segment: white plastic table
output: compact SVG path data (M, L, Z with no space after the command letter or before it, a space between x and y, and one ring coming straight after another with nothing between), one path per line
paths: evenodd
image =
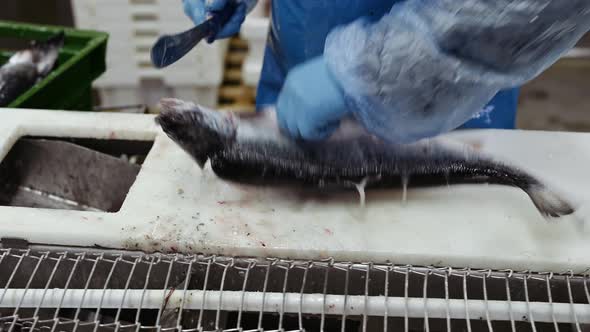
M488 185L467 185L435 188L409 189L407 203L402 203L400 190L367 194L367 207L360 209L357 196L353 191L335 197L309 196L295 190L253 187L225 182L215 177L210 169L200 170L190 157L155 127L152 115L66 112L0 109L0 158L4 157L16 140L23 135L156 140L120 211L111 213L8 207L0 207L0 237L21 238L32 244L91 247L95 246L134 250L217 254L224 255L312 259L333 258L339 260L359 262L388 262L404 264L544 271L584 271L590 267L590 230L586 222L590 219L590 134L491 130L452 133L449 137L478 144L483 151L529 170L568 194L581 204L576 218L566 217L552 223L545 221L538 213L526 195L518 189Z

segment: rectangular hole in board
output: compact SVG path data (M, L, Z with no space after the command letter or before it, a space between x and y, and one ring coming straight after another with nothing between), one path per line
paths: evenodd
M12 206L50 209L107 212L117 212L121 207L141 168L143 162L151 149L153 141L113 140L34 137L25 137L17 141L0 164L0 206Z
M153 68L153 64L149 61L142 60L137 62L138 67L145 69L148 68Z
M129 0L129 3L133 5L143 5L152 4L156 4L156 0Z
M154 13L143 13L139 14L133 14L132 16L132 20L138 22L146 22L157 21L158 19L158 15Z
M140 30L136 30L134 31L134 35L137 37L157 37L158 35L158 31L156 30L147 29L144 29Z
M149 46L136 46L135 49L137 53L150 53L151 49L151 47Z

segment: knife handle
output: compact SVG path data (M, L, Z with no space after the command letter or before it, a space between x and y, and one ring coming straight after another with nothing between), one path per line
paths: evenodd
M207 20L208 24L209 32L207 39L207 43L212 43L215 39L216 34L220 31L222 27L226 24L236 11L238 4L236 0L229 0L227 4L221 10L212 12L211 17Z

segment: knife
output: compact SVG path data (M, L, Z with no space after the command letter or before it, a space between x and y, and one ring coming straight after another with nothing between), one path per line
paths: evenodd
M227 22L231 18L238 6L236 1L228 1L227 5L219 11L212 12L211 17L199 25L180 33L171 35L164 35L159 38L153 46L151 50L151 61L154 66L159 69L166 67L178 61L204 39L209 43L213 42L216 35L219 31Z

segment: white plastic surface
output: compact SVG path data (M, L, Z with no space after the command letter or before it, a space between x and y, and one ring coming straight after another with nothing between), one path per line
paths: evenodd
M65 246L100 246L112 248L193 252L246 256L273 256L307 259L334 258L338 260L385 262L404 264L545 271L583 271L590 267L590 230L587 224L590 214L590 134L507 131L479 131L455 133L451 137L479 145L482 150L529 170L567 194L581 204L577 220L571 216L550 224L540 216L526 195L517 189L497 186L471 185L409 190L407 204L402 204L400 190L368 194L366 209L359 208L357 195L353 192L336 196L309 196L295 190L253 187L221 181L207 168L202 172L190 157L159 131L150 115L14 110L0 110L0 159L18 138L25 135L155 140L154 146L119 213L104 213L0 207L0 237L25 238L31 243Z

